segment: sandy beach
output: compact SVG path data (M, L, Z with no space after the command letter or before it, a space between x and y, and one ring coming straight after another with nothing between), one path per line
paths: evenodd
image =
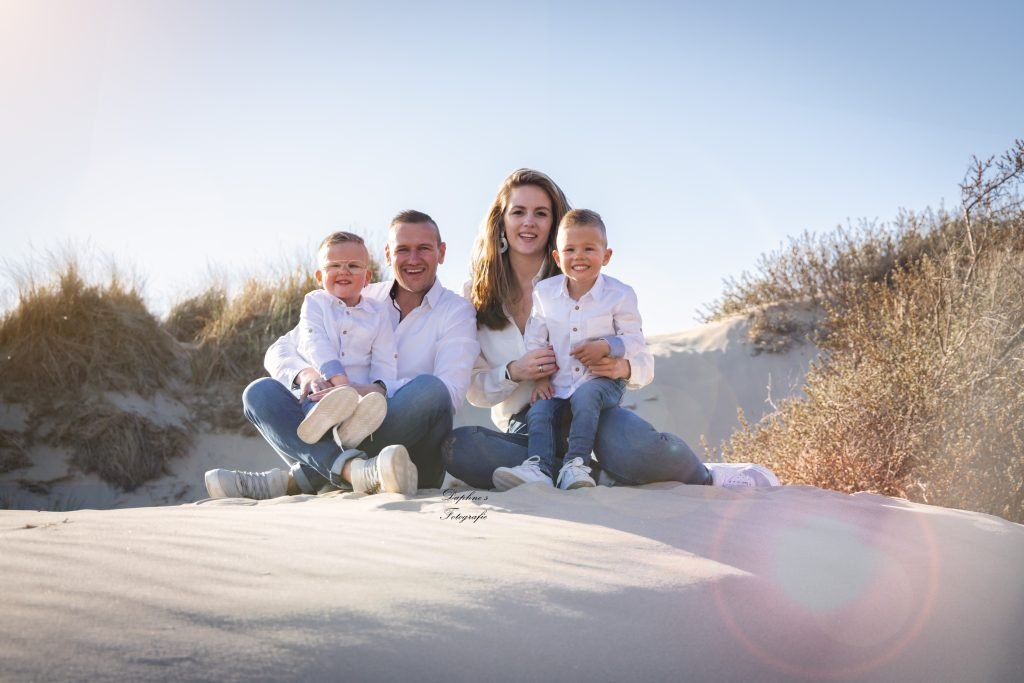
M664 484L563 492L528 485L505 493L431 490L415 496L343 494L264 501L218 500L171 507L69 512L8 511L0 514L0 570L5 617L0 622L4 680L343 680L762 681L817 680L872 681L1016 681L1020 623L1024 617L1024 527L1000 519L866 494L846 495L805 487L737 491Z

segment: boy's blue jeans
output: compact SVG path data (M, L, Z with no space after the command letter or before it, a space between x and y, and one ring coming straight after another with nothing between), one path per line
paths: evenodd
M572 418L568 440L568 448L563 460L564 465L579 456L585 465L589 463L602 411L619 406L625 386L625 381L598 377L582 383L567 400L558 398L537 401L531 407L527 416L528 434L528 455L540 457L540 469L552 477L560 468L556 462L556 447L555 438L565 405L571 406Z
M402 387L389 399L387 416L376 432L356 448L341 453L330 431L316 444L306 444L298 438L296 431L305 414L299 400L281 383L271 378L262 378L254 381L244 390L242 400L245 414L265 439L291 468L291 472L300 490L310 494L348 488L348 484L337 477L346 460L363 455L376 456L386 445L403 444L419 472L418 488L438 488L444 475L441 446L451 431L453 414L450 395L444 383L434 375L421 375Z

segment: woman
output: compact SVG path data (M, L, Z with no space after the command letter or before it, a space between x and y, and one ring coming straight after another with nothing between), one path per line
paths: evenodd
M491 408L492 420L504 433L481 427L462 427L453 431L444 449L449 474L475 488L492 488L492 474L497 467L516 467L527 458L526 416L534 380L552 375L557 369L553 350L526 351L523 334L531 311L533 284L558 272L550 254L555 247L556 227L570 206L562 190L545 174L527 168L513 172L503 183L483 223L474 248L471 279L466 294L477 310L478 340L482 350L474 368L467 399L474 405ZM714 476L680 437L660 432L633 412L618 407L603 411L594 447L599 482L631 485L668 481L698 484L771 485L774 478L748 468L727 468ZM606 358L590 369L598 376L627 380L629 388L641 388L653 379L653 367L632 367L628 360Z

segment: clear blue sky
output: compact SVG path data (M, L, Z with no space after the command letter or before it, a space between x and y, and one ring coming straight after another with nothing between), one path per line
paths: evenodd
M211 267L239 278L307 252L330 230L351 228L382 237L390 216L405 207L425 210L437 219L449 247L441 281L457 290L466 277L472 238L502 178L522 165L544 170L560 183L574 205L601 211L615 254L607 272L635 286L649 335L691 328L698 308L721 295L723 279L753 268L757 257L805 230L824 231L859 218L891 220L900 208L955 207L970 157L998 154L1024 133L1024 83L1020 46L1024 2L1006 2L390 2L271 2L199 0L0 0L0 234L4 261L13 265L74 239L140 273L154 311L165 312L171 301L203 284Z

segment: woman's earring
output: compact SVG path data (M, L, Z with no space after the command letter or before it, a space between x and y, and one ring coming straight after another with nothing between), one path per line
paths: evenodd
M505 234L502 230L499 241L499 253L503 254L507 252L509 247L508 242L506 238Z

